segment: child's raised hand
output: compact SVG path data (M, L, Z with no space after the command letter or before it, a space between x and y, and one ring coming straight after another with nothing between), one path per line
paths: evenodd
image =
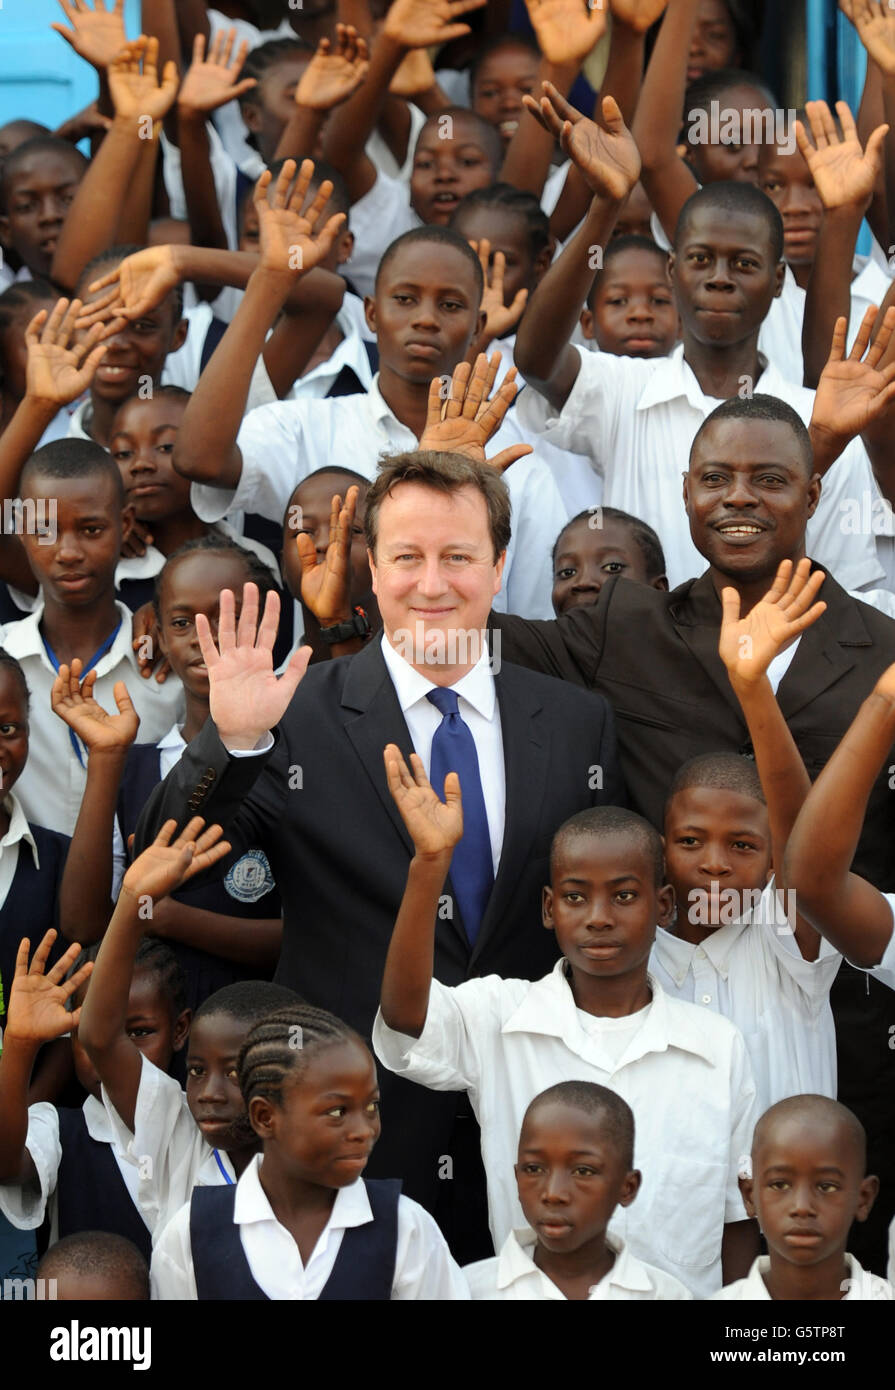
M221 30L213 40L207 56L205 52L206 41L204 34L197 34L194 41L191 65L185 75L177 97L179 110L210 113L247 92L257 85L256 79L249 78L237 81L249 51L249 40L242 40L234 56L233 51L237 31L232 28L225 32Z
M389 790L415 847L416 855L423 859L448 858L464 833L460 782L456 772L447 773L444 789L445 801L441 801L426 776L422 760L416 753L411 754L412 776L397 745L388 744L383 752Z
M516 326L521 318L528 298L528 291L525 287L518 291L510 305L504 303L504 287L506 260L504 252L496 252L491 265L491 242L483 237L479 242L469 242L478 257L483 271L484 289L481 307L486 316L485 335L491 340L502 338Z
M541 52L548 61L559 66L579 66L593 49L606 30L606 10L603 3L591 5L585 0L525 0L527 9Z
M847 441L861 433L887 409L895 397L895 362L888 351L895 327L895 305L888 308L874 340L870 340L878 309L871 305L866 312L851 351L846 355L847 319L839 317L835 325L830 355L818 382L810 424L812 436L822 435L832 440Z
M143 35L127 44L109 65L108 78L110 92L117 117L135 121L149 116L153 122L162 120L172 107L177 94L179 79L176 64L172 61L166 63L160 83L157 68L159 44L157 38Z
M79 943L73 943L51 969L45 973L48 957L57 934L54 929L46 933L35 952L29 968L28 958L30 946L29 938L22 939L17 953L14 977L8 1003L6 1029L7 1037L30 1043L42 1043L51 1041L70 1032L79 1022L80 1008L68 1012L64 1005L93 971L93 962L88 962L67 981L63 977L73 965L82 949Z
M267 197L272 175L269 169L263 172L255 188L253 198L259 219L260 269L294 279L315 266L328 255L345 219L344 213L333 214L321 227L322 213L334 190L331 181L322 181L306 208L304 207L315 168L311 160L304 160L296 178L296 161L289 159L284 162L274 186L272 201Z
M180 282L180 274L177 262L178 247L170 245L159 245L144 248L128 256L113 270L90 284L88 292L92 294L104 289L106 293L85 307L78 318L78 327L82 329L108 321L110 315L119 316L125 320L134 320L155 309ZM103 336L111 336L106 329Z
M336 27L335 45L326 37L320 39L316 52L305 69L295 91L296 105L324 112L328 111L347 100L361 84L367 75L369 68L367 44L354 27L339 23Z
M214 865L230 851L231 843L221 838L223 832L220 825L211 825L203 830L205 823L201 817L193 817L175 840L176 823L173 819L165 822L155 839L136 859L124 875L121 889L136 898L149 898L155 901L176 890L183 882Z
M118 711L117 715L111 715L94 699L93 692L96 679L96 669L90 670L80 682L82 662L76 657L70 666L61 663L51 691L51 704L54 711L75 733L85 745L91 757L94 753L125 752L135 740L140 722L124 683L116 682L113 692Z
M605 128L590 120L564 99L552 83L542 82L543 94L539 101L526 93L522 99L527 109L545 129L558 138L564 152L571 158L594 193L621 203L639 180L641 165L640 155L633 137L625 125L618 105L610 95L602 99L602 112Z
M754 685L765 676L769 665L797 636L813 624L827 608L826 602L814 602L826 576L822 571L811 572L811 561L805 557L793 568L792 561L784 559L779 566L772 587L744 618L740 618L740 595L736 589L726 586L722 591L722 620L719 643L719 652L734 687Z
M331 507L329 541L324 559L319 562L312 536L300 531L295 537L301 566L301 599L323 626L349 620L351 614L350 593L350 548L359 488L354 484L347 490L344 507L341 496L333 495Z
M865 150L861 145L852 113L844 101L837 101L836 108L843 132L840 137L828 105L821 100L806 103L805 110L813 139L812 143L802 122L797 120L795 127L797 144L808 166L825 210L850 206L863 210L869 205L882 164L884 140L889 129L888 125L879 126L870 134Z
M869 56L887 76L895 76L895 13L888 3L882 3L878 0L839 0L841 10L852 22Z
M95 0L93 10L89 6L88 0L59 0L59 4L71 26L67 28L59 23L52 23L50 27L62 36L80 56L97 69L107 69L127 42L124 20L124 0L114 0L111 11L102 0Z
M456 22L461 16L482 7L487 0L393 0L384 21L383 32L395 42L409 48L422 48L445 43L470 33L470 25Z
M26 394L33 399L47 402L59 409L75 400L89 388L98 367L107 351L107 345L99 340L106 335L102 325L97 324L84 336L75 338L82 307L81 300L59 299L52 311L41 310L32 319L25 332L27 353L26 370ZM122 326L120 319L116 324L116 330Z
M419 443L418 449L460 453L479 463L487 463L498 472L503 472L514 462L532 452L531 446L523 444L512 445L492 457L485 457L485 446L501 425L517 391L515 367L510 369L493 399L489 399L500 363L500 354L495 352L489 362L485 354L479 354L473 367L467 362L458 363L449 384L446 377L433 378L429 391L426 426Z
M668 0L609 0L610 8L613 18L638 33L645 33L667 8Z

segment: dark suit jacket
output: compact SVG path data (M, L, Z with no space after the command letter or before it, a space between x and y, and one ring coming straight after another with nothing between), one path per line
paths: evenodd
M595 606L576 609L554 622L535 622L494 614L491 622L500 632L503 658L599 691L609 699L615 712L623 770L632 805L661 830L664 802L673 777L683 762L700 753L728 750L751 753L746 724L718 650L722 606L708 573L667 593L625 580L609 580ZM779 703L812 780L820 773L880 675L895 659L895 621L853 599L828 575L818 596L828 604L826 612L804 635L777 692ZM871 796L854 868L881 889L895 892L895 798L890 790L888 761Z
M281 894L284 914L283 946L276 978L369 1036L378 1005L384 963L413 848L387 787L382 750L391 741L407 756L413 747L377 640L355 656L311 667L280 723L275 747L268 755L236 759L227 754L210 720L148 802L135 836L138 853L170 816L183 823L193 813L222 824L237 852L256 844L266 851ZM503 663L495 676L505 756L506 818L499 871L474 949L471 953L458 915L438 917L434 975L448 986L485 973L536 979L550 970L557 954L553 936L541 926L540 904L552 834L565 819L590 805L624 802L611 710L602 697ZM407 1194L432 1204L440 1155L448 1153L456 1102L386 1073L382 1075L383 1131L369 1171L404 1177Z

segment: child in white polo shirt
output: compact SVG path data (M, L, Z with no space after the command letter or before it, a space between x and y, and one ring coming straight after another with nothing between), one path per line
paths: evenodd
M514 1140L533 1094L572 1075L608 1086L626 1099L635 1115L638 1139L635 1162L647 1176L637 1202L615 1214L609 1227L635 1255L673 1275L697 1296L706 1296L722 1285L722 1269L729 1280L743 1274L757 1251L757 1234L746 1218L736 1184L740 1156L748 1151L755 1114L755 1090L742 1036L728 1021L670 998L646 971L656 924L669 922L674 895L664 881L661 839L648 823L630 811L608 806L583 811L561 826L552 845L550 886L544 889L544 924L555 933L563 956L549 976L535 983L489 976L449 988L432 979L434 926L454 846L462 833L459 780L452 772L445 782L446 805L435 795L415 754L412 777L394 744L384 752L389 786L416 848L387 959L372 1040L379 1059L391 1069L434 1090L467 1091L481 1128L492 1234L497 1249L520 1223L520 1206L508 1180L515 1154Z
M565 1081L535 1096L524 1115L515 1170L519 1200L529 1228L511 1232L498 1256L466 1267L463 1271L474 1300L685 1300L692 1297L679 1281L634 1256L621 1240L607 1234L606 1227L617 1205L626 1208L636 1199L642 1175L633 1168L634 1118L629 1105L611 1090L587 1081Z
M879 1189L879 1179L866 1173L866 1134L853 1112L832 1099L809 1094L792 1097L771 1107L756 1124L752 1147L750 1176L740 1179L746 1209L757 1218L768 1245L768 1254L757 1258L747 1276L715 1293L714 1299L732 1301L803 1300L895 1301L895 1288L886 1280L863 1269L846 1248L852 1223L866 1221Z

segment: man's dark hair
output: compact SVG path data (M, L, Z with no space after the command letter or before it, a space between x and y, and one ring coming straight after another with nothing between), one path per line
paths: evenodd
M56 1279L66 1273L105 1277L113 1281L119 1297L129 1293L132 1299L150 1300L149 1270L143 1255L132 1242L119 1234L103 1231L81 1231L63 1238L47 1249L37 1268L36 1277L43 1280Z
M715 423L720 423L728 420L765 421L786 425L795 436L809 478L814 472L813 450L808 430L798 413L787 403L778 397L757 393L750 397L734 397L722 403L709 414L697 430L691 445L689 458L692 460L697 443L705 432Z
M385 458L366 498L365 535L367 546L375 557L378 532L378 515L383 500L397 485L407 482L419 483L443 494L451 494L466 486L477 489L485 499L495 560L508 546L511 535L511 505L507 486L489 465L477 463L458 453L417 450Z
M30 456L23 468L20 481L20 490L24 493L32 479L36 477L64 480L101 476L106 476L111 480L121 508L125 506L125 492L120 470L108 451L91 440L75 438L66 438L53 441L41 447Z
M447 246L455 250L465 258L472 269L477 288L479 304L484 291L484 278L481 265L477 256L467 241L454 229L437 225L425 225L407 231L391 242L383 254L377 268L374 289L378 290L380 280L386 268L405 246L420 243Z
M688 198L681 209L674 237L674 249L676 253L680 250L694 213L706 207L728 215L733 226L746 217L756 216L765 222L773 263L779 262L783 253L783 224L781 214L770 198L753 184L728 180L704 185Z
M766 801L755 761L747 756L729 751L720 751L715 753L701 754L685 762L678 770L673 779L666 802L666 809L674 796L685 790L704 788L731 792L752 798L766 805Z

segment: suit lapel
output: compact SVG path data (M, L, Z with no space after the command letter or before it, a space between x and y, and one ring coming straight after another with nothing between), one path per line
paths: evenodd
M778 701L785 718L789 719L854 667L856 660L854 649L872 646L872 639L853 600L829 575L825 580L819 595L828 605L826 612L802 635L796 654L779 687Z
M670 606L670 613L676 632L698 664L716 687L728 706L734 713L746 739L746 728L741 709L718 651L721 619L721 606L708 572L689 585L689 590Z

